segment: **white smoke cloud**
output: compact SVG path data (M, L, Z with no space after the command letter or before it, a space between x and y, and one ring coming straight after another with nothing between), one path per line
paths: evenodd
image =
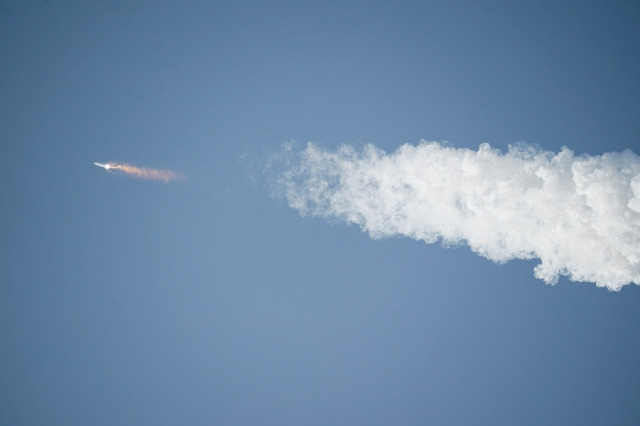
M369 144L360 152L346 145L333 153L310 143L301 151L287 144L278 159L285 168L277 170L272 181L273 190L286 198L290 206L304 215L337 218L358 225L374 238L401 235L431 243L441 240L445 245L466 243L476 253L497 262L519 259L539 258L541 262L534 271L536 277L552 285L562 275L574 281L587 281L614 291L629 283L640 284L640 157L630 151L606 153L600 156L577 156L565 146L559 153L541 151L525 144L513 146L504 154L485 143L477 151L448 147L438 143L422 141L418 146L404 145L389 155Z

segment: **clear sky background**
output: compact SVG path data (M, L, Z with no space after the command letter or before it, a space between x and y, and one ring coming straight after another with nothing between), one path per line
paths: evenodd
M449 249L404 238L373 240L356 226L301 216L283 200L272 199L259 167L263 159L289 141L315 142L331 150L345 143L357 146L370 143L390 153L403 144L432 139L475 150L484 141L501 150L520 140L557 153L564 144L579 154L639 149L640 121L640 7L634 1L214 2L150 2L25 1L0 3L0 140L2 149L0 231L0 423L10 425L218 424L241 425L538 424L640 424L640 287L630 284L617 293L563 278L553 287L533 277L534 261L513 261L499 266L463 247ZM117 161L178 171L187 179L167 184L113 174L92 165L96 162Z

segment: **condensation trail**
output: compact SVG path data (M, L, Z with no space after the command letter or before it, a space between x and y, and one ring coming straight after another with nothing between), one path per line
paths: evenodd
M434 142L423 142L417 146L404 145L390 155L370 145L359 151L347 146L332 152L311 143L302 151L287 145L268 165L273 192L287 199L290 206L305 215L333 218L356 224L375 238L403 235L430 243L440 240L446 245L465 244L478 254L499 263L514 259L540 259L540 264L534 268L535 276L549 283L555 283L561 275L575 281L587 281L614 291L630 283L640 284L640 157L631 151L605 153L597 156L576 155L566 147L556 154L523 144L512 146L505 154L483 143L477 151L450 147Z
M108 170L114 169L115 170L119 170L126 174L139 178L168 182L174 180L179 179L179 175L172 171L168 170L139 167L127 164L120 164L111 162L107 164L108 166Z

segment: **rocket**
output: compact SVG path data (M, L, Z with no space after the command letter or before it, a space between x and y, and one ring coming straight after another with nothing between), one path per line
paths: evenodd
M116 170L122 173L135 177L145 179L158 180L167 182L181 178L180 176L174 172L170 170L155 169L151 168L139 167L123 163L121 164L113 162L105 163L94 162L94 165L101 167L110 172Z

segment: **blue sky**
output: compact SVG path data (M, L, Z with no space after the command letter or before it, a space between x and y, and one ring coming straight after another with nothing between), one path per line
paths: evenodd
M369 143L390 154L403 145L437 140L457 149L477 150L484 141L505 153L510 145L521 141L557 154L565 145L577 155L638 150L640 98L640 8L632 2L135 2L27 2L0 5L0 134L4 164L0 171L3 201L0 237L0 338L0 423L17 425L154 424L638 424L640 420L639 314L640 290L634 283L615 292L563 277L550 286L532 275L538 260L514 260L497 265L460 244L450 248L398 236L376 239L338 218L299 215L286 198L275 198L262 166L292 140L303 148L309 140L331 153L344 144L360 149ZM186 179L166 184L110 173L92 164L113 161L180 172Z

